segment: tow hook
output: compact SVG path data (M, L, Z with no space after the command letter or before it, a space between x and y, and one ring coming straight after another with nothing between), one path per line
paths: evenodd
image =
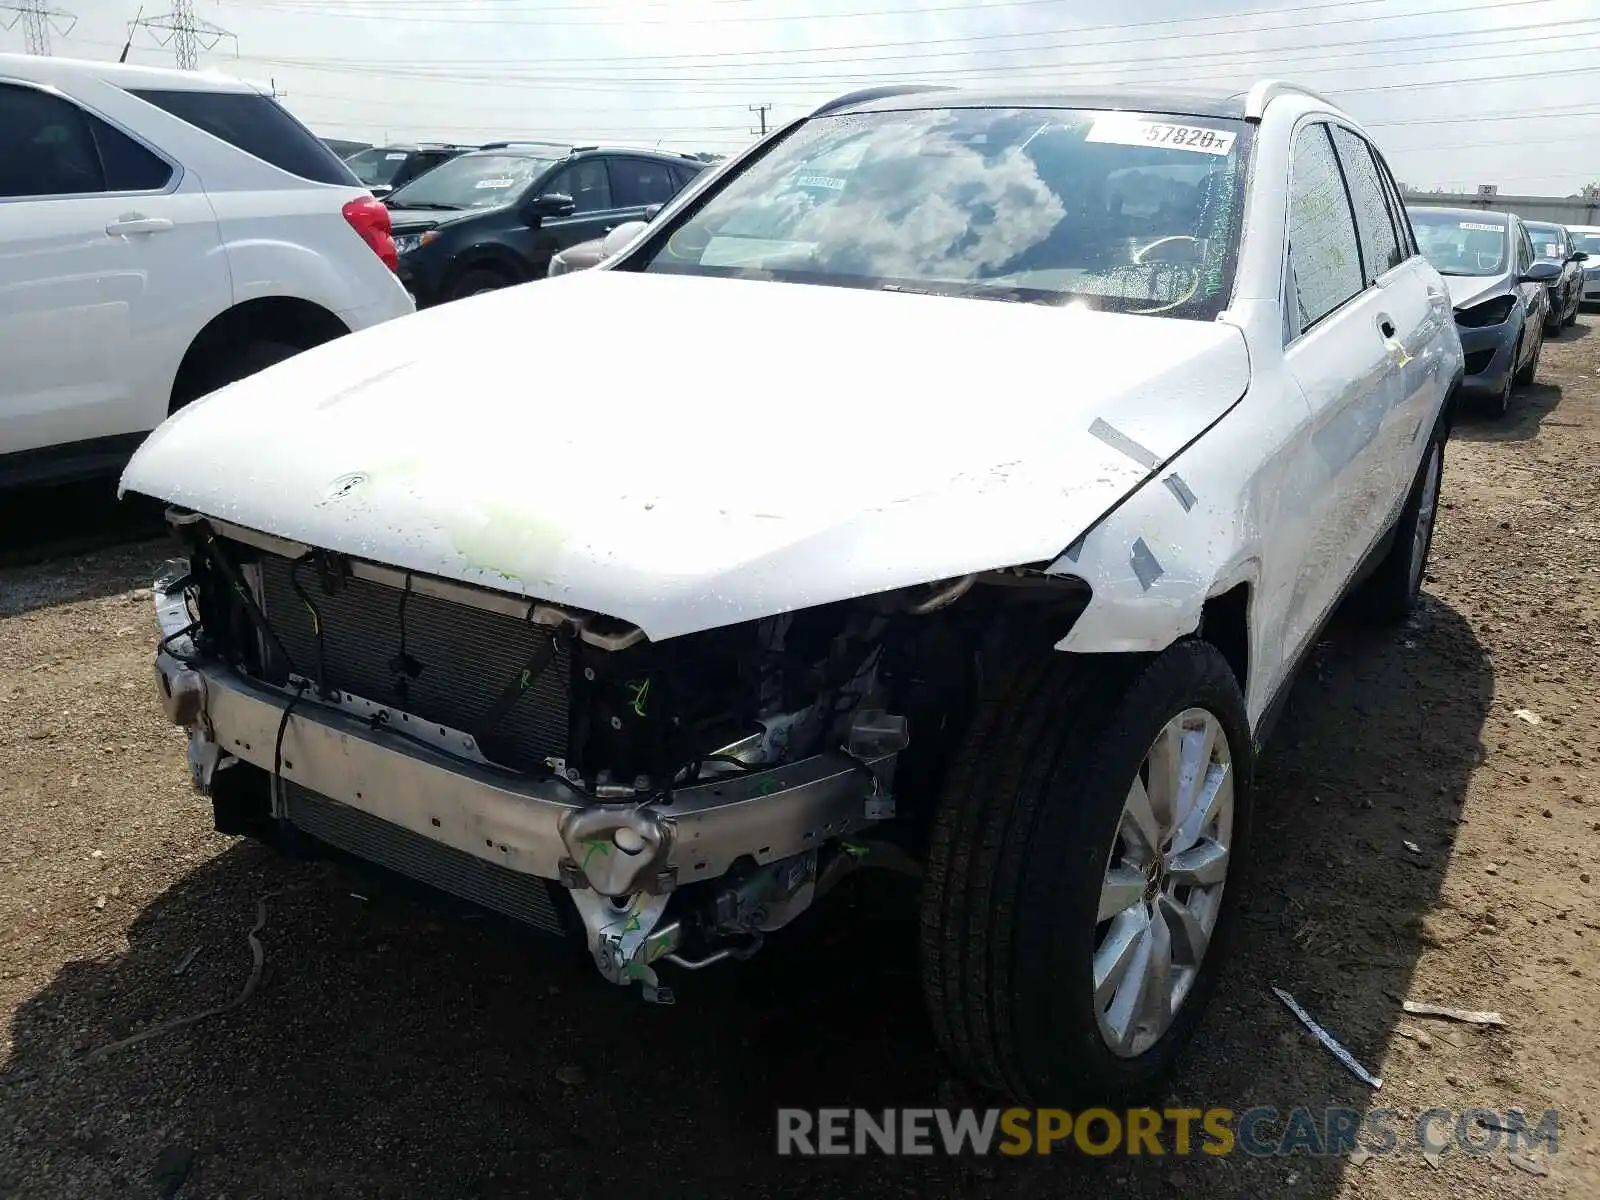
M638 981L646 1002L664 1005L674 1004L672 989L660 984L651 963L677 949L682 931L677 921L657 928L671 895L652 896L638 891L626 899L607 898L590 889L574 889L569 892L584 923L590 953L603 978L622 987Z

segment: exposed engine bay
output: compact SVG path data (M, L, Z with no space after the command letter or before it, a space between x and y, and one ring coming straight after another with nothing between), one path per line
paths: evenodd
M189 513L168 514L188 551L156 583L163 638L156 669L168 715L188 728L195 785L212 797L224 833L298 832L553 931L581 933L602 976L618 984L640 983L647 1000L672 1002L654 967L663 961L688 970L751 954L851 871L868 865L918 869L926 791L936 785L955 727L978 692L985 661L1009 636L1047 621L1059 638L1088 598L1079 582L1026 569L974 575L651 642L635 627L595 614L407 572L282 541Z

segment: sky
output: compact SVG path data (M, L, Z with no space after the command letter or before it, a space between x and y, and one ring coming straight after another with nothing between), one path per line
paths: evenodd
M1336 99L1369 128L1404 184L1461 190L1492 182L1508 195L1569 195L1600 176L1600 0L988 0L344 0L194 0L197 16L232 33L201 54L201 65L275 84L287 106L319 134L371 141L566 137L726 152L748 143L766 105L768 124L794 119L831 96L876 83L922 82L973 85L1145 85L1240 89L1261 78L1292 79ZM115 59L139 0L48 0L77 19L57 18L51 46L57 56ZM143 28L134 33L129 62L171 65L174 53ZM22 29L0 30L0 50L23 50ZM167 12L170 0L145 0L146 17Z

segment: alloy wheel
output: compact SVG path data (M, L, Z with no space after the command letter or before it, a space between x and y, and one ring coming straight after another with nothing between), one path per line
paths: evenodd
M1232 847L1234 800L1231 747L1223 727L1212 713L1194 707L1169 720L1150 747L1127 793L1102 883L1093 956L1094 1007L1101 1035L1112 1053L1129 1058L1145 1053L1167 1031L1192 989L1217 926Z

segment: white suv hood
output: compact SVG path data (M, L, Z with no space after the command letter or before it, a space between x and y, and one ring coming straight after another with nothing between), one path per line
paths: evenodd
M1243 335L1233 326L968 299L598 270L542 281L442 306L337 340L195 402L156 430L128 464L121 486L250 528L399 567L590 609L638 624L653 640L980 570L1049 561L1116 502L1225 413L1244 392L1250 375ZM1089 432L1097 418L1115 428L1108 437Z

